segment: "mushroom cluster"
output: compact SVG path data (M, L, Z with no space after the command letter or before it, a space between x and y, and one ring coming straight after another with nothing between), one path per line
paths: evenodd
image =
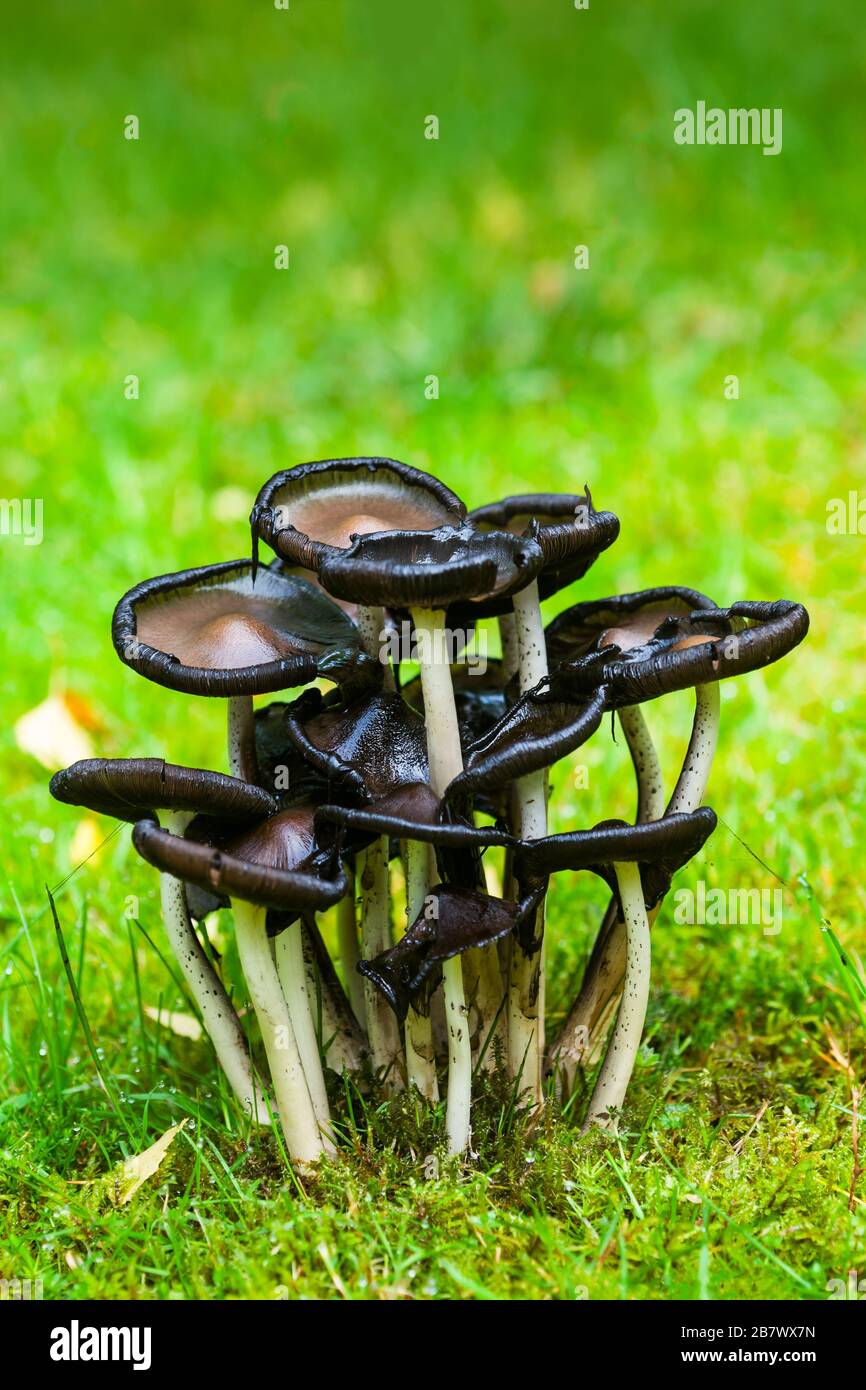
M161 576L131 588L114 610L113 641L122 662L173 691L226 700L229 774L174 765L157 758L86 760L55 774L50 787L56 799L132 822L134 847L159 873L164 926L221 1065L240 1103L258 1120L278 1116L292 1161L312 1164L337 1146L323 1068L359 1070L388 1094L410 1085L432 1104L446 1085L445 1132L449 1153L469 1148L473 1076L489 1068L505 1068L526 1105L540 1105L545 1074L569 1088L578 1065L599 1054L612 1017L616 1019L588 1107L585 1126L616 1127L641 1039L650 981L650 926L675 872L700 850L716 825L713 810L702 804L719 729L718 681L773 662L802 640L809 625L805 608L792 602L741 602L722 608L697 590L668 586L572 606L544 627L540 603L578 580L619 534L619 520L583 495L517 495L470 512L454 493L427 473L386 458L354 458L305 464L276 474L261 490L251 512L252 557ZM620 721L638 779L637 818L548 834L549 769L596 733L608 711ZM577 997L560 1037L544 1049L545 899L552 874L588 869L603 879L612 896ZM250 1045L214 961L194 925L211 911L231 909L239 959L259 1027L268 1073L257 1073ZM680 776L668 796L640 705L686 687L696 690L695 722ZM501 659L470 660L480 623L499 624ZM253 697L288 691L295 697L253 706ZM503 872L486 874L484 855L493 849ZM268 565L259 559L262 540L276 553Z

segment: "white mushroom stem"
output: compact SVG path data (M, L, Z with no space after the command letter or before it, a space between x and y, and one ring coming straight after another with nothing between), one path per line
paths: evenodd
M334 1148L329 1137L322 1134L315 1113L298 1046L274 961L272 957L266 929L266 909L240 900L233 900L236 936L241 964L258 1021L269 1063L278 1111L290 1158L303 1165L314 1164Z
M356 908L354 871L347 867L349 879L349 889L337 906L337 926L338 950L348 996L353 1012L359 1023L364 1023L365 1011L363 979L357 968L360 957Z
M239 1019L222 983L204 950L190 918L183 881L163 872L160 876L160 897L165 930L183 975L202 1017L205 1029L213 1045L220 1064L234 1092L244 1109L262 1124L268 1123L268 1101L253 1076L248 1047ZM173 834L182 836L191 817L185 814L162 813L163 825Z
M371 657L381 662L385 669L384 678L384 689L394 690L394 677L388 643L388 633L384 608L380 606L370 606L358 605L355 619L364 651Z
M308 989L303 949L301 921L297 920L277 936L275 943L275 954L277 969L318 1125L321 1131L332 1136L330 1113L319 1048Z
M667 807L667 814L678 812L693 812L702 804L708 783L717 744L720 718L720 700L719 683L716 681L697 687L695 714L688 750L675 789Z
M389 843L387 835L377 838L359 857L358 879L361 892L361 955L365 960L377 956L391 945L389 866L388 859ZM385 998L372 981L364 976L363 982L365 1019L373 1069L382 1072L386 1089L393 1091L399 1089L400 1082L399 1071L400 1041L396 1018Z
M544 1023L543 1000L545 903L539 905L536 926L537 949L527 954L516 938L512 941L508 990L508 1053L510 1075L520 1078L534 1105L542 1104L541 1064L544 1048ZM549 672L537 580L513 596L520 687L522 694L537 685ZM547 772L542 770L520 778L515 787L517 833L522 839L544 837L547 833Z
M412 609L412 619L418 640L431 787L439 797L463 768L457 716L450 667L442 658L447 644L442 640L446 614L441 610ZM446 1108L446 1136L448 1152L455 1155L465 1152L469 1147L472 1067L471 1043L460 956L455 956L443 963L443 990L448 1039L448 1088Z
M625 929L612 903L605 918L584 975L579 994L550 1058L566 1091L571 1086L577 1065L591 1066L598 1057L622 988L625 953ZM638 778L639 796L638 819L641 819L641 797L645 805L648 820L659 819L663 813L692 812L702 805L710 775L718 736L720 712L719 683L713 682L696 688L696 705L690 740L678 781L666 808L655 752L645 723L635 731L635 719L622 719L637 714L637 706L619 712ZM658 906L651 915L651 924L658 912Z
M431 1015L429 1004L426 1013L417 1012L410 1004L404 1026L405 1048L408 1081L428 1100L435 1103L439 1098ZM407 894L407 928L411 927L427 906L429 891L432 884L431 845L410 839L405 845L405 859Z
M664 812L664 783L663 776L654 742L639 705L622 707L618 712L618 718L626 739L634 769L638 793L636 821L642 823L659 819Z
M317 1028L319 1047L326 1066L338 1074L359 1071L366 1053L366 1045L362 1030L334 969L326 948L321 940L315 920L311 918L305 922L302 938L307 991ZM358 983L362 985L362 978L358 974Z
M622 997L615 1025L590 1103L583 1134L593 1125L618 1133L618 1120L640 1046L648 1003L650 974L650 927L645 907L639 867L636 863L615 863L614 868L623 908L626 933L626 964Z
M227 718L228 760L231 774L253 784L257 783L258 773L255 744L253 703L251 694L229 697Z
M501 615L498 620L502 651L502 670L503 684L509 680L518 670L518 655L517 636L514 613L510 612Z

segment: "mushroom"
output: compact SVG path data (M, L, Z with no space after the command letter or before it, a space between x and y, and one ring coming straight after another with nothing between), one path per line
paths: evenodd
M533 581L544 560L536 541L504 532L481 533L467 526L358 536L349 549L320 561L318 574L326 590L337 598L370 602L396 610L409 610L413 623L422 683L430 785L439 798L462 770L461 744L451 674L445 611L457 603L490 601L499 596L511 595ZM445 1007L449 1031L449 1081L446 1117L448 1151L461 1154L468 1147L472 1062L462 968L458 957L451 957L443 966ZM488 951L481 953L490 977L485 996L501 989L497 959Z
M601 551L613 543L619 531L619 520L611 513L595 511L588 488L581 494L529 494L512 496L475 510L468 519L478 528L502 528L538 545L544 558L537 577L511 595L512 611L499 618L507 671L516 667L521 692L526 693L549 675L540 601L584 574ZM530 1092L535 1105L541 1104L541 1059L544 1049L544 1020L543 997L543 953L544 905L537 918L540 945L527 957L518 941L512 942L509 967L508 1046L512 1074L518 1065L530 1080ZM544 767L519 779L512 791L515 830L524 838L539 838L547 833L547 773ZM485 613L496 611L488 600Z
M356 536L395 531L430 531L444 525L460 525L465 517L465 506L453 492L428 474L395 460L373 456L309 462L275 474L260 490L250 517L255 565L259 537L272 547L282 560L318 574L323 562L350 548ZM379 658L384 624L383 608L363 595L344 601L358 605L356 614L366 652Z
M321 590L303 579L264 569L256 579L251 561L232 561L161 576L139 583L118 602L113 619L112 634L116 652L127 665L158 684L187 693L228 698L229 763L233 774L257 781L252 696L308 683L325 670L335 670L334 653L357 652L360 637L352 621Z
M809 617L802 605L782 600L773 603L741 602L726 608L702 607L688 613L652 613L635 643L630 642L634 627L605 628L599 649L611 651L602 671L611 707L636 709L639 704L673 691L695 687L696 711L687 753L665 813L694 811L705 793L717 739L719 716L718 681L765 666L782 657L802 641L808 631ZM607 918L589 961L577 999L550 1056L567 1083L579 1057L593 1050L615 1004L623 974L625 927L620 920ZM566 662L558 671L566 684L573 673ZM661 801L657 792L650 809L657 812ZM587 658L578 656L572 665L576 671Z
M640 1044L648 1000L650 972L650 928L646 909L654 907L666 891L673 873L697 853L716 826L716 816L710 808L703 806L687 814L673 813L658 821L632 826L620 821L606 821L587 831L575 831L522 845L515 851L515 872L520 883L534 887L551 873L566 869L588 869L600 875L617 894L625 922L626 958L622 997L616 1023L588 1109L584 1132L593 1124L615 1131Z
M159 759L87 759L56 773L50 783L51 794L59 801L132 822L159 813L177 834L182 834L192 817L198 814L217 815L234 824L266 816L277 809L274 799L257 786L214 772L171 764ZM167 874L160 873L160 890L162 914L168 938L199 1011L220 1063L239 1101L252 1116L267 1116L267 1104L251 1073L245 1037L235 1010L192 925L183 885Z
M241 829L202 818L192 823L183 836L171 833L151 820L140 820L133 829L133 843L141 856L164 872L231 899L239 954L270 1066L277 1106L289 1153L298 1162L311 1164L334 1147L320 1058L307 995L299 915L325 910L344 895L349 884L341 867L328 879L319 872L313 833L313 808L302 805L280 810ZM294 923L277 943L277 965L271 955L267 925L267 909L290 914Z

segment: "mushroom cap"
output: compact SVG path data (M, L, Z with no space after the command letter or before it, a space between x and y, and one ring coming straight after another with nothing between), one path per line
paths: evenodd
M249 820L267 816L278 809L275 799L259 787L234 777L207 770L176 765L154 758L126 759L94 759L80 760L55 774L49 785L50 792L59 801L132 822L162 810L224 817L230 821Z
M429 777L424 719L395 692L380 692L347 702L323 699L319 690L309 690L287 708L286 731L290 739L312 768L331 785L342 787L356 800L369 801L403 785L428 781Z
M584 744L599 727L607 705L607 691L603 684L590 685L582 692L575 689L574 696L553 694L548 680L535 690L528 692L506 711L499 721L475 740L464 752L464 769L446 789L446 800L453 804L485 792L492 792L529 773L546 768Z
M260 537L287 561L318 572L323 559L351 547L353 536L394 531L430 531L447 524L461 524L466 514L465 504L449 489L431 475L395 460L373 456L310 462L276 474L260 489L250 517L254 550Z
M619 862L635 862L639 864L646 907L651 910L667 891L673 874L697 853L716 827L717 819L712 809L704 806L690 813L673 813L658 820L631 825L619 820L605 821L588 830L578 830L521 843L514 856L514 871L520 883L536 883L559 871L587 869L599 875L618 897L618 888L613 865Z
M773 602L740 601L725 609L699 610L685 617L667 618L647 643L620 653L612 643L613 656L605 665L603 674L611 706L633 705L674 691L700 686L762 668L782 658L802 641L809 628L809 615L802 605L785 600Z
M456 819L448 819L441 802L427 783L416 783L400 787L371 804L359 808L327 804L319 807L315 816L316 831L334 825L369 839L386 835L395 840L406 839L431 844L441 850L480 850L494 845L513 847L517 842L514 837L494 827L468 825Z
M254 581L251 561L241 560L201 567L153 578L136 585L117 603L111 631L119 658L144 676L164 686L187 693L226 697L267 692L305 683L316 678L321 660L331 653L359 648L359 633L349 618L320 588L300 578L263 568Z
M134 826L132 838L138 853L155 867L218 897L238 898L277 911L323 911L344 896L349 884L344 870L339 866L333 878L322 878L309 863L310 856L306 823L312 824L312 814L293 817L292 810L264 819L240 836L219 832L204 842L191 836L204 833L201 824L193 824L186 836L173 835L151 820L141 820Z
M545 599L585 574L600 553L616 541L620 528L619 520L612 512L596 511L588 486L582 494L537 493L510 496L471 510L467 519L479 529L500 529L534 537L543 550L545 559L538 581L540 598Z
M425 909L396 944L372 959L360 960L358 971L372 981L383 994L401 1021L405 1018L409 1005L426 986L428 991L437 983L442 962L469 949L486 946L513 931L519 920L521 908L518 904L466 889L441 884L431 889Z
M486 616L488 603L498 604L534 580L543 564L544 554L535 540L503 531L481 532L465 524L426 531L395 530L384 534L359 536L348 549L322 559L318 570L324 588L337 598L400 610L413 608L442 609L466 605L474 617Z
M650 639L658 626L669 616L685 616L697 609L716 609L713 600L696 590L679 586L658 586L652 588L577 604L565 610L552 620L545 631L548 656L551 666L567 661L572 662L597 649L613 634L617 634L631 646L641 645Z

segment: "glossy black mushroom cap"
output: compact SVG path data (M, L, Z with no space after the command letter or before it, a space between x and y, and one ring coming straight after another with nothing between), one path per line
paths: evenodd
M519 923L522 910L520 905L466 889L438 885L431 890L423 911L398 943L372 959L359 961L358 970L376 985L401 1020L405 1018L409 1005L423 992L427 992L438 983L441 962L471 949L486 946L512 932Z
M146 677L172 689L188 693L224 697L268 692L306 683L318 675L321 661L336 651L358 652L360 636L348 616L317 587L300 578L263 569L253 582L252 564L245 560L196 568L147 580L134 587L117 603L111 632L119 658Z
M700 686L760 669L780 659L800 643L808 632L809 618L804 606L784 599L776 602L740 602L723 609L702 610L685 617L667 618L646 644L622 652L612 644L610 660L605 664L603 678L608 689L610 706L633 705L674 691Z
M544 565L539 576L539 593L542 600L583 576L600 553L616 541L620 528L619 519L611 512L595 510L588 486L582 494L533 493L511 496L475 509L469 513L468 520L479 529L507 530L535 537L544 554Z
M547 626L545 634L549 661L552 667L562 662L573 662L604 645L616 642L623 650L645 644L668 616L683 617L698 609L716 609L713 600L696 590L679 586L659 586L652 588L577 604L563 611Z
M287 708L286 729L289 738L313 770L330 784L341 787L357 800L366 801L385 794L400 785L428 781L427 745L423 718L395 692L382 692L346 702L324 699L318 690L309 690Z
M635 862L639 865L646 907L651 910L667 891L673 874L698 852L716 827L717 817L710 807L702 807L693 812L669 814L659 820L632 825L616 820L603 822L588 830L568 832L521 844L514 854L514 872L520 884L533 885L562 870L588 870L601 876L618 898L618 888L613 865L619 862Z
M283 912L324 911L346 893L349 881L340 866L331 877L321 876L310 862L307 832L302 821L286 819L292 813L281 813L259 823L241 836L219 835L220 844L191 837L202 832L201 826L192 827L185 837L171 834L151 820L138 821L133 830L133 842L140 855L153 866L219 897L237 898Z
M464 769L446 789L446 800L453 805L484 792L492 792L530 773L546 768L584 744L599 727L607 705L607 691L603 685L587 682L583 691L575 689L574 695L551 693L550 681L545 681L537 689L521 697L499 721L464 750Z
M361 807L347 807L331 804L320 806L315 815L317 839L326 826L334 826L368 839L386 835L395 840L412 840L430 844L438 849L481 850L494 845L512 847L518 843L511 835L494 827L469 825L457 819L450 819L440 800L426 782L400 787L369 805Z
M465 516L465 505L449 488L430 475L395 460L371 457L328 460L308 463L277 473L260 490L250 517L255 555L260 537L287 561L317 572L323 559L349 547L355 535L399 531L430 531L444 525L460 524ZM363 598L359 601L372 604L376 600Z
M251 820L270 815L277 810L276 800L261 788L237 778L202 769L184 767L153 758L129 759L95 759L79 761L55 774L49 785L50 793L59 801L132 822L161 810L223 817L229 821Z
M536 541L506 532L481 532L464 525L443 527L429 532L401 531L358 537L349 549L322 560L318 571L325 589L337 598L400 610L414 608L447 609L456 604L469 603L478 609L489 600L503 600L532 581L543 564L543 553Z

